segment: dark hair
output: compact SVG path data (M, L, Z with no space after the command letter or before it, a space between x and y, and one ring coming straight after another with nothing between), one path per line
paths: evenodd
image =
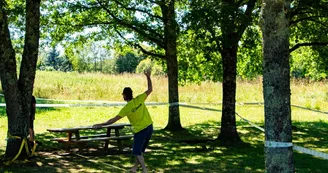
M123 89L123 93L126 97L126 99L131 100L132 100L133 96L133 93L131 88L130 87L126 87Z

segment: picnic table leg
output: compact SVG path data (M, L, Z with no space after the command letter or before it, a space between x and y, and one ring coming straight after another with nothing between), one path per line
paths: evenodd
M68 134L68 141L71 141L72 137L72 132L67 132Z
M104 147L106 153L108 150L109 140L106 140L105 142L105 146ZM111 128L107 128L107 133L106 134L109 138L111 135Z
M123 148L122 141L121 140L117 140L118 148L119 148L119 152L123 152ZM115 129L115 136L117 136L118 138L119 134L119 129Z
M76 140L80 140L80 136L79 131L76 131L74 132Z
M85 144L86 146L86 143L84 142L80 142L82 143L77 143L79 150L79 152L83 152L82 151L84 147ZM80 136L79 131L76 131L74 132L76 140L80 140Z
M65 148L67 152L70 152L70 144L68 143L64 143ZM68 139L66 140L71 141L72 139L72 132L67 132L68 135Z

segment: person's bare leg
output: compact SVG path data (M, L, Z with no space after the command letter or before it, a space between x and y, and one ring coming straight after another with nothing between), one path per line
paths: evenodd
M34 141L34 130L30 128L29 127L29 132L30 138L29 139L30 141Z
M143 170L143 171L141 172L146 173L148 172L146 167L145 164L144 157L142 155L138 155L137 157L136 155L137 160L141 166Z
M137 170L137 168L139 164L137 157L135 159L135 163L133 167L129 169L129 172L134 172L135 173Z

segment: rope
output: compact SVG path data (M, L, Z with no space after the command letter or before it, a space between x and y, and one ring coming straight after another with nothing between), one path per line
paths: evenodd
M33 146L31 152L32 153L30 153L28 145L28 141L27 138L23 138L18 136L13 136L8 133L8 135L7 139L22 139L22 144L21 142L20 148L18 152L14 158L13 159L3 163L8 166L9 165L15 161L20 155L22 151L24 146L25 146L26 154L27 152L28 157L31 157L35 155L36 143L37 142L33 141Z

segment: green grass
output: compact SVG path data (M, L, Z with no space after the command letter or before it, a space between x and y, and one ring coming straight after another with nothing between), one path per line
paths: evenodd
M180 107L180 115L182 126L187 130L179 133L171 133L161 130L166 126L168 119L168 106L148 106L149 110L154 122L155 131L145 158L149 169L156 172L264 172L264 134L260 131L237 117L238 132L243 142L239 144L234 144L228 147L212 140L218 136L220 128L221 113L199 109ZM129 150L120 155L115 148L111 148L110 154L106 155L99 150L93 150L98 147L99 143L90 144L88 151L83 151L80 155L66 153L61 145L50 141L51 138L61 136L45 131L49 128L66 127L89 125L107 120L118 113L121 107L88 107L52 108L38 108L35 123L36 138L45 144L38 148L38 157L33 163L14 164L8 167L0 164L0 172L118 172L122 172L132 166L133 161ZM37 72L34 93L37 97L64 100L96 100L123 101L121 97L122 87L131 86L135 94L143 92L146 88L146 81L143 75L132 75L126 74L117 76L98 74L88 74L45 72ZM293 133L293 144L328 153L328 119L326 114L318 111L326 111L327 101L326 84L322 82L310 83L303 81L293 81L291 85L292 93L292 104L301 106L306 109L292 107ZM179 88L180 101L191 103L220 103L222 99L222 87L220 83L204 82L200 85L191 84ZM261 79L253 81L238 81L237 90L237 102L263 102ZM295 168L297 173L319 172L326 172L328 165L325 160L305 154L294 152ZM238 105L235 110L245 118L263 127L264 117L263 105ZM167 77L153 76L154 91L146 101L152 102L167 102ZM7 130L7 120L4 109L0 107L0 139L5 139ZM0 140L0 155L4 154L6 141ZM221 104L204 105L200 104L200 106L217 109L221 109ZM38 103L64 103L62 102L54 102L37 100ZM125 146L130 149L131 143L127 142ZM126 117L119 122L128 122ZM317 110L316 112L305 108Z

